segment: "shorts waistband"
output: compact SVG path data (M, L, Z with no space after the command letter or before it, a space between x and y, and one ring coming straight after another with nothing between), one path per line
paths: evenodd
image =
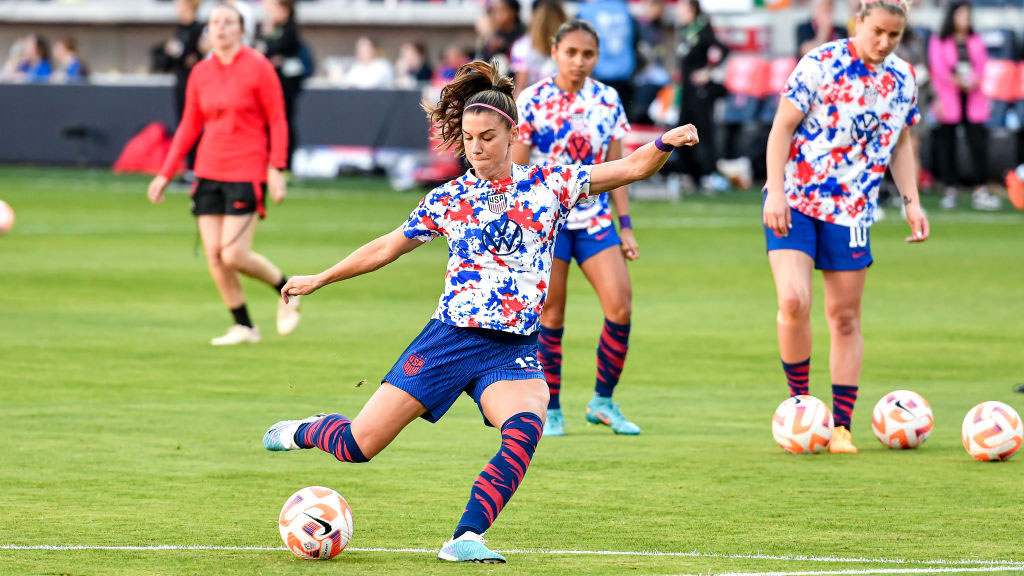
M465 330L473 334L498 343L517 346L526 345L535 345L538 341L539 332L535 332L529 335L524 335L483 328L473 327L459 327L460 330Z

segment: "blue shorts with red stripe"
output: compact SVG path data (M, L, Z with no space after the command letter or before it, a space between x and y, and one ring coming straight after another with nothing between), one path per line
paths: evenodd
M456 327L433 318L407 348L383 380L413 396L428 410L421 417L431 422L437 422L450 408L462 393L471 396L479 407L482 394L487 387L496 382L506 380L545 379L538 357L537 334L526 336L485 329Z
M591 234L585 229L572 230L564 227L558 234L554 249L554 257L569 263L574 257L579 265L586 260L609 247L621 245L621 240L613 224Z
M808 216L790 207L792 226L787 236L781 237L764 225L767 251L786 249L797 250L808 254L814 261L816 269L828 271L846 271L861 270L870 266L873 262L870 244L869 227L848 227L827 222Z

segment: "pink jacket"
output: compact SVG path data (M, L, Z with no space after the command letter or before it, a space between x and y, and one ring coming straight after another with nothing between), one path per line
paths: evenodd
M960 124L962 117L960 89L955 80L955 72L958 60L957 43L952 37L943 40L934 34L929 41L928 55L932 86L936 95L932 111L942 124ZM973 70L971 80L978 86L967 94L967 119L969 123L979 124L988 122L990 115L990 102L981 90L980 85L987 58L986 48L980 35L974 34L967 38L967 52Z

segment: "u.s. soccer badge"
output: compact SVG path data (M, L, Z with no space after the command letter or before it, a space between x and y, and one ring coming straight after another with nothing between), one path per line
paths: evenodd
M488 208L491 212L498 214L504 213L507 209L507 194L503 193L495 193L489 194L487 198Z
M878 99L879 93L876 87L870 85L865 88L864 96L865 104L868 106L873 106L877 103Z

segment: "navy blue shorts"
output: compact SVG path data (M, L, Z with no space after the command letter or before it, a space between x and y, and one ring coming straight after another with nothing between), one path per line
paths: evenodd
M870 245L869 227L848 227L827 222L809 217L790 207L792 227L786 237L780 237L768 227L764 226L767 251L786 249L799 250L809 255L814 261L816 269L828 271L849 271L865 269L873 263Z
M569 262L574 257L579 265L596 254L610 247L621 245L621 240L613 224L592 234L585 229L571 230L565 227L559 232L554 249L554 257Z
M463 392L471 396L479 407L482 394L487 387L496 382L506 380L545 379L538 360L537 335L524 336L491 330L451 326L433 318L408 347L382 381L390 384L410 394L427 408L422 418L435 423L446 413Z

